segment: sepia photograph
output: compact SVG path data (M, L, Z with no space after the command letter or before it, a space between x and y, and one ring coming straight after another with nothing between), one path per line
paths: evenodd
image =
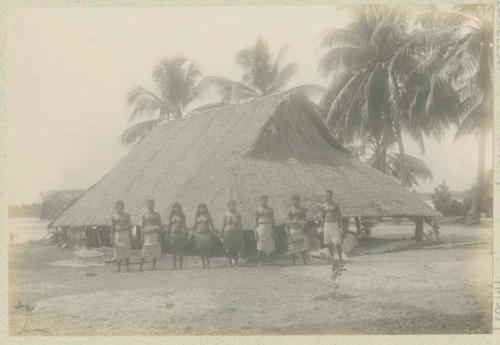
M6 29L8 224L6 234L8 332L10 336L368 335L492 334L495 318L500 319L500 285L494 286L493 244L495 9L494 3L372 4L270 5L113 7L76 5L63 7L38 6L34 0L29 6L11 7L6 12Z

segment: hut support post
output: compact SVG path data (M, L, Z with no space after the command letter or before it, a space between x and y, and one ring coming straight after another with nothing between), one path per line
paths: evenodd
M416 241L421 242L423 239L423 225L424 221L423 217L417 217L415 220L415 226L416 224L415 231L415 237Z

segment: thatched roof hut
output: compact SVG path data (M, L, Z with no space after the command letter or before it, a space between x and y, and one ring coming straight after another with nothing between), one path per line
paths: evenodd
M40 218L50 220L55 218L67 207L75 200L85 192L82 190L58 190L54 191L46 191L41 193L40 198L41 196Z
M156 201L157 209L165 219L173 202L181 202L191 224L198 203L206 202L218 227L229 199L236 200L246 228L253 228L253 214L260 195L266 193L279 221L283 221L290 204L290 194L299 192L305 205L311 210L318 206L325 190L331 189L345 216L438 216L437 212L424 203L417 195L406 190L395 180L363 164L345 150L333 137L318 115L313 104L298 94L281 93L264 97L242 104L236 104L191 114L187 119L173 121L161 126L139 143L104 177L71 205L53 222L53 226L107 225L115 200L123 200L134 224L140 222L146 200L151 198Z

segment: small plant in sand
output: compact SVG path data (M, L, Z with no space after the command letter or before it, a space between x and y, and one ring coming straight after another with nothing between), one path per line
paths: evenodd
M336 291L339 289L340 285L340 280L343 273L344 272L348 270L344 268L344 264L340 262L336 261L334 261L332 265L332 271L331 278L333 282L334 286L334 290Z

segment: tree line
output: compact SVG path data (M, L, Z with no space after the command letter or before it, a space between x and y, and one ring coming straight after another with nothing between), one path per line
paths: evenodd
M132 109L130 121L134 122L122 135L123 144L137 143L160 123L183 118L190 106L209 90L215 90L220 100L189 110L194 112L239 102L285 90L302 92L310 97L320 96L319 111L327 125L341 142L373 167L396 178L407 187L432 179L432 173L423 161L406 153L404 137L411 137L420 147L421 152L425 154L425 138L441 139L447 130L456 127L455 138L476 134L478 142L477 180L473 216L478 220L481 212L481 197L485 187L485 148L487 135L491 133L493 118L493 6L482 5L458 5L446 8L434 7L370 5L343 6L343 10L349 11L352 19L346 27L326 29L321 37L318 70L328 81L328 86L304 85L288 88L290 81L297 71L298 64L286 62L287 46L273 54L266 40L259 36L253 45L242 50L234 58L242 73L241 80L232 80L222 76L203 76L194 62L182 57L177 57L161 60L153 71L154 91L138 86L130 91L127 100ZM149 117L144 121L136 122L141 117Z

